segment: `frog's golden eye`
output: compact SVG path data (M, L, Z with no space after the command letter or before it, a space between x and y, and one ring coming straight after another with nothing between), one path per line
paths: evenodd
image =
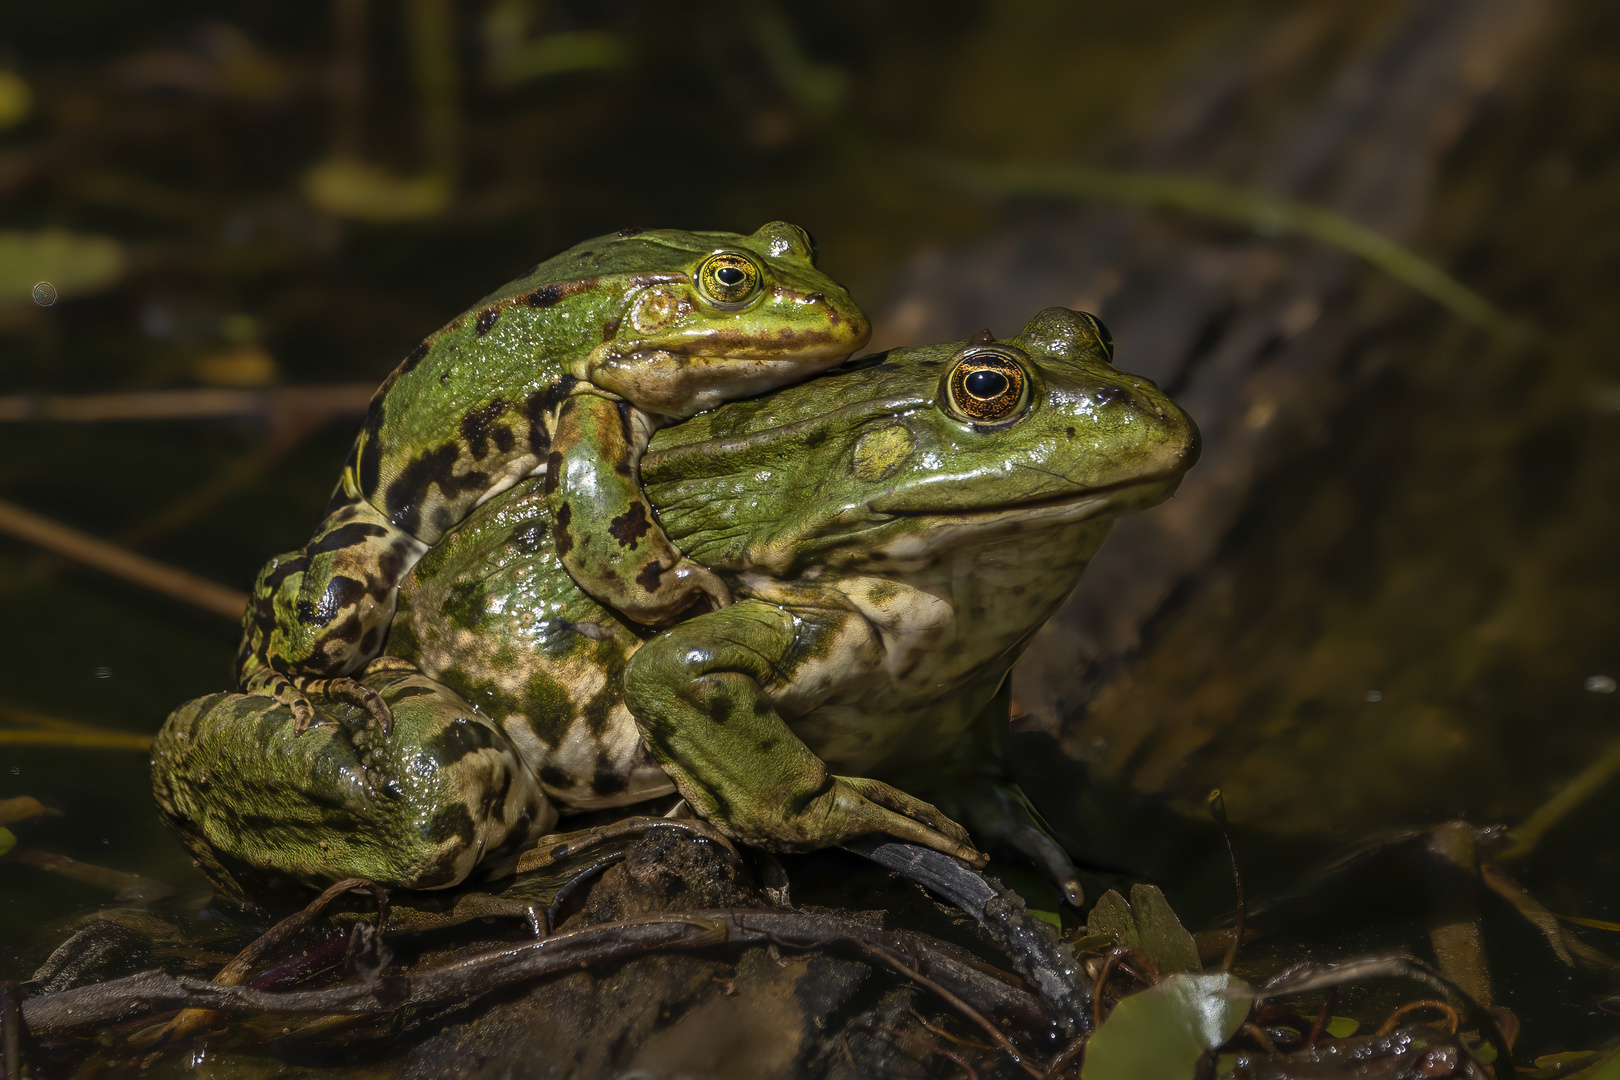
M757 296L761 287L762 275L757 265L745 255L733 252L719 252L709 257L699 266L696 277L698 289L707 300L722 308L735 309L747 304Z
M1095 315L1082 312L1081 317L1088 322L1101 345L1107 362L1112 363L1114 355L1114 344L1111 334L1104 323Z
M945 390L949 410L960 418L978 424L992 424L1008 420L1023 410L1028 404L1028 377L1020 356L1005 347L971 349L961 356L947 374Z

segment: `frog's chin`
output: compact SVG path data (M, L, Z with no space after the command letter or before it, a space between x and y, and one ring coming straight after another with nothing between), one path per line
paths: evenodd
M875 511L897 518L926 523L926 529L910 529L884 548L890 556L920 555L960 541L966 537L986 536L1007 532L1032 532L1119 517L1147 509L1169 498L1180 484L1182 473L1170 477L1128 482L1104 488L1091 488L1044 499L979 508L958 508L946 511L871 507Z

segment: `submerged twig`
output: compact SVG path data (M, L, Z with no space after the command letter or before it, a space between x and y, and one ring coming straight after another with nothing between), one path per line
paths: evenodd
M155 903L174 894L174 888L162 882L54 853L18 847L7 856L9 861L17 862L111 891L119 901L143 904Z
M1326 989L1369 978L1403 978L1418 982L1460 1003L1468 1020L1497 1051L1496 1076L1510 1078L1516 1075L1509 1044L1492 1014L1462 989L1420 960L1403 954L1384 953L1361 957L1326 966L1303 964L1287 969L1259 988L1252 990L1235 988L1227 993L1260 1000L1291 996Z
M141 555L113 543L94 537L5 501L0 501L0 532L23 540L125 580L233 620L240 620L247 602L245 594Z
M1620 738L1611 742L1597 758L1561 788L1519 825L1508 832L1509 846L1495 854L1496 861L1509 861L1522 858L1530 854L1549 831L1620 773Z

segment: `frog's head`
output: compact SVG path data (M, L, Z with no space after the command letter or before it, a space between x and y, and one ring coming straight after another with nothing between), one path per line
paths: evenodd
M670 536L694 559L716 567L784 574L824 567L927 565L942 552L982 538L1025 536L1082 523L1105 522L1169 498L1199 454L1199 435L1191 419L1148 380L1113 368L1111 339L1097 318L1052 307L1036 316L1016 338L995 341L986 331L969 342L892 350L759 400L735 403L661 433L642 466L644 481Z
M623 304L587 361L587 378L649 410L673 416L689 416L728 400L763 392L816 374L846 359L869 339L871 323L847 291L816 268L814 242L805 230L784 222L771 222L749 235L668 230L633 230L594 244L598 268L635 268L625 280Z

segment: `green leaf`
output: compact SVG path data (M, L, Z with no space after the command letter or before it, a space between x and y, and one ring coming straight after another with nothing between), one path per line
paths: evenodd
M8 829L0 826L0 857L9 852L17 844L17 839L13 833Z
M1247 985L1229 973L1198 975L1172 974L1146 991L1123 999L1087 1042L1081 1080L1192 1080L1201 1055L1225 1043L1240 1027L1249 1013L1249 1000L1226 996L1227 989Z
M313 205L330 214L376 223L427 219L436 216L448 205L453 190L447 177L431 174L413 177L401 177L366 162L339 157L325 160L306 170L303 179L303 193Z
M1596 1064L1569 1076L1566 1080L1620 1080L1620 1050L1611 1052Z
M0 231L0 307L40 303L46 307L58 298L95 293L116 284L123 275L125 267L124 250L117 240L106 236L76 233L60 229ZM49 285L37 292L35 287Z
M1346 1038L1354 1034L1360 1027L1359 1021L1349 1017L1333 1016L1325 1028L1326 1033L1332 1038Z
M1137 926L1141 949L1157 963L1162 973L1200 971L1201 967L1195 940L1179 921L1159 888L1146 884L1138 884L1132 887L1130 905Z
M29 116L32 111L34 99L32 89L24 79L13 71L0 70L0 130L4 130L20 123Z
M1086 935L1109 935L1120 944L1136 948L1151 958L1164 973L1201 970L1196 943L1192 936L1180 923L1161 891L1155 885L1137 884L1131 889L1131 899L1128 904L1118 892L1111 890L1098 899L1089 916Z

